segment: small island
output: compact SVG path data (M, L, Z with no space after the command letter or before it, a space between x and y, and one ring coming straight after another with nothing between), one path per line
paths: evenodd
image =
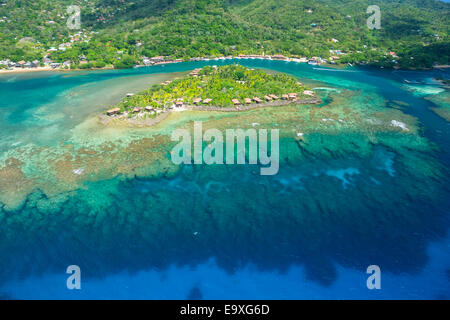
M137 94L128 94L118 105L106 110L102 116L103 120L120 119L130 119L138 122L150 120L150 125L160 121L171 111L198 110L223 111L241 111L261 107L272 107L290 104L316 104L322 101L315 96L313 91L306 87L294 77L286 74L270 74L262 70L251 69L235 64L220 67L208 66L191 71L185 78L168 81L154 86Z

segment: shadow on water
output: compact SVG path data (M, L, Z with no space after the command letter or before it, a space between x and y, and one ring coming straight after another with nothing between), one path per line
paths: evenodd
M24 277L50 271L59 272L74 263L81 267L84 277L102 277L125 270L135 272L150 269L163 270L174 265L195 266L213 257L218 266L231 273L252 263L260 270L276 270L284 274L294 265L303 265L309 279L326 286L331 285L337 278L336 263L363 271L371 264L381 265L383 270L398 274L419 272L427 263L427 243L445 236L449 219L442 208L442 199L450 193L446 186L438 182L423 186L400 174L396 178L374 171L352 158L352 165L359 169L361 174L347 178L351 184L344 189L341 179L306 171L301 166L286 168L276 177L262 177L247 165L240 168L223 166L187 167L176 178L155 180L135 179L119 182L115 180L91 183L57 206L41 194L32 194L25 205L19 212L3 212L8 223L0 226L1 277L4 282L13 275ZM410 188L424 188L424 196L413 197ZM298 178L299 184L282 182ZM377 180L380 184L374 184L369 176Z

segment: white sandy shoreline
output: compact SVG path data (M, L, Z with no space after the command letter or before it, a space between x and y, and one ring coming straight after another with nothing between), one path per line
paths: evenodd
M69 69L53 68L49 66L45 66L47 67L26 68L1 69L0 70L0 75L5 74L19 74L23 73L40 72L48 71L57 72L61 72L82 71L89 71L110 70L120 70L118 69L108 68L86 69Z
M50 71L63 71L65 70L55 69L54 69L49 66L48 67L44 67L28 68L20 68L4 69L0 69L0 74L23 73L35 72Z

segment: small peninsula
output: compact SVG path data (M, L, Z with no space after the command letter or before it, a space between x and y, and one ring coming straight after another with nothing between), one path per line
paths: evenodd
M317 104L322 101L315 96L313 91L306 87L293 76L281 73L275 74L270 74L262 70L252 69L239 65L234 64L220 67L208 66L191 71L186 77L157 84L152 87L137 94L128 94L119 104L106 110L100 117L105 121L116 119L125 119L138 122L144 121L148 124L154 124L160 121L171 111L199 110L212 111L224 111L229 112L247 110L260 107L274 107L292 104Z

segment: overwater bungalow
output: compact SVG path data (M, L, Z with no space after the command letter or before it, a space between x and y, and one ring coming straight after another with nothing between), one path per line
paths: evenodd
M249 98L245 98L244 100L245 104L251 104L252 102L253 101Z
M107 115L110 116L114 115L120 112L120 108L115 108L111 109L107 111Z
M237 99L232 99L233 104L236 106L241 104L239 100Z

